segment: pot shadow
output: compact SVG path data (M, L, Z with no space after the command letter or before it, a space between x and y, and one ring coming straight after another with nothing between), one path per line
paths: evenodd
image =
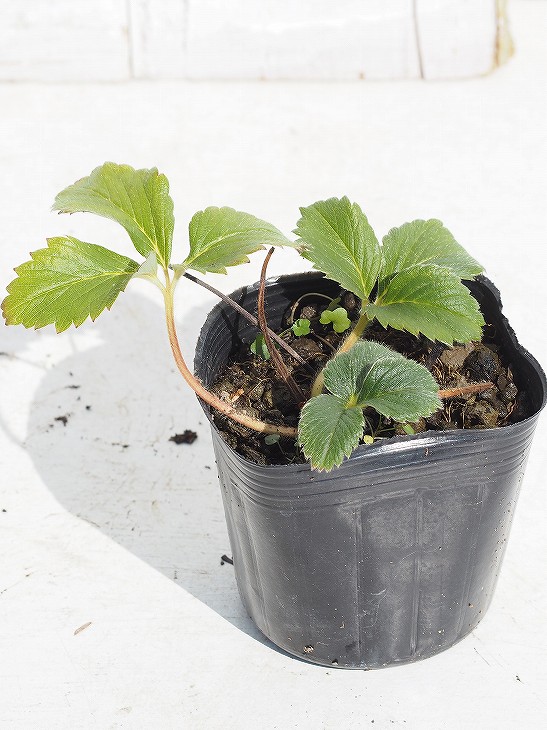
M178 584L239 629L264 644L279 651L254 625L241 604L231 564L221 564L221 555L231 555L211 442L208 422L192 391L183 383L172 361L161 308L136 292L122 294L111 312L102 314L94 324L86 323L72 339L72 353L50 369L46 369L32 400L25 442L21 446L27 451L46 486L64 508L85 521ZM192 309L179 323L179 336L182 343L194 343L210 304ZM37 333L10 328L10 336L1 343L6 357L24 358L24 350ZM192 444L175 444L170 437L187 429L195 431L199 438ZM191 348L187 345L182 347L191 363Z

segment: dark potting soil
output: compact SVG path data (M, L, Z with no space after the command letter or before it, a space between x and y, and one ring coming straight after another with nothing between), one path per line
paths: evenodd
M180 433L175 434L169 438L169 441L174 443L178 445L183 444L192 444L197 438L197 434L194 430L187 429Z
M429 430L478 429L501 427L525 418L510 362L504 354L493 325L487 323L483 330L483 341L452 347L389 328L385 329L374 321L366 330L364 337L382 343L427 367L433 374L441 390L464 387L471 384L489 381L494 385L483 392L444 399L442 409L412 425L415 433ZM243 342L232 354L226 366L211 389L222 399L251 416L276 425L297 425L299 413L295 400L270 361L251 353L248 342ZM316 373L327 363L347 334L336 334L330 325L319 324L320 315L329 305L328 299L308 293L287 309L283 319L282 337L306 362L305 367L283 350L279 350L292 376L304 392L308 394ZM304 457L294 440L282 437L276 443L268 443L264 436L214 412L213 418L223 437L234 450L258 464L282 464L305 462ZM402 426L368 408L365 412L366 434L378 440L406 434ZM344 306L353 323L358 319L360 302L350 292L342 292L339 306ZM297 318L308 318L311 323L310 335L296 337L290 328Z

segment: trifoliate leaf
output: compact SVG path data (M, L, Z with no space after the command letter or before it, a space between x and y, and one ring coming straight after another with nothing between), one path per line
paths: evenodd
M298 430L298 439L305 455L310 461L313 468L327 471L340 464L345 456L349 456L359 443L364 427L364 417L361 407L347 408L345 403L335 395L324 394L312 398L306 403L301 412Z
M136 262L100 246L83 242L71 237L58 237L47 239L48 247L31 253L32 259L16 268L17 278L12 281L7 288L9 294L2 303L3 314L8 324L21 324L28 328L38 328L54 323L58 332L64 331L72 324L79 327L89 315L93 321L106 308L110 308L120 292L124 290L128 282L139 267Z
M291 329L294 334L299 337L308 335L311 331L310 326L310 320L306 318L299 318L292 324Z
M314 267L362 299L367 300L376 282L380 267L381 257L379 243L366 217L357 204L352 204L346 196L341 199L333 198L315 203L309 207L300 209L302 215L294 232L301 238L298 242L302 248L303 255L313 263Z
M262 358L266 361L270 359L271 356L262 334L258 334L255 339L250 345L250 351L255 355Z
M53 209L63 213L90 212L113 220L119 223L125 228L138 252L145 256L151 251L155 252L160 265L167 266L170 258L174 225L173 202L169 194L169 184L165 175L159 174L157 168L137 170L130 166L108 162L94 170L89 176L78 181L61 192L56 197Z
M450 231L444 227L440 220L433 219L428 220L416 220L396 228L391 229L383 239L382 251L383 255L382 278L418 265L437 265L448 269L461 279L471 279L482 271L483 267L465 251L463 247L457 243Z
M371 318L375 317L384 327L391 326L396 329L405 330L415 335L421 333L431 340L437 340L450 346L455 342L467 342L481 339L482 328L484 321L477 302L457 276L447 269L432 265L410 267L394 275L387 283L375 302L366 306L366 313Z
M190 253L182 264L174 268L191 269L204 273L226 273L226 267L248 262L248 255L267 246L293 246L294 244L272 225L249 214L226 207L221 208L211 207L196 213L189 224Z
M335 332L342 333L348 329L351 326L351 322L347 315L346 308L339 307L331 311L327 309L323 311L319 320L321 324L327 324L331 323Z
M438 385L428 370L422 365L378 343L369 341L362 341L355 344L349 351L336 356L324 367L325 386L348 407L371 407L381 414L394 420L415 422L421 417L429 415L439 408L441 404L438 396Z

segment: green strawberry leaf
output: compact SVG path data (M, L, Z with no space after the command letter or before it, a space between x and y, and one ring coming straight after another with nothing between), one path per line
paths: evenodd
M169 194L169 184L165 175L159 174L157 168L137 170L130 166L108 162L94 170L91 174L68 187L57 195L53 209L63 213L90 212L113 220L121 224L127 231L137 251L145 257L153 250L160 265L167 266L170 258L174 225L173 202Z
M324 367L325 386L348 407L371 407L384 416L403 422L415 422L421 417L429 415L439 408L441 404L438 396L438 385L426 367L376 342L360 341L347 352L338 354Z
M376 282L380 270L381 258L379 243L366 217L357 204L352 204L346 196L341 199L333 198L323 201L319 201L308 207L300 209L302 215L294 232L299 236L299 242L303 255L313 263L314 267L336 282L362 299L367 300Z
M310 320L306 318L299 318L292 324L291 329L294 334L299 337L308 335L311 331L310 324Z
M226 267L248 262L248 255L267 246L295 246L279 230L270 224L249 214L226 207L221 208L211 207L196 213L189 224L190 253L182 264L172 268L185 270L192 269L202 273L226 273Z
M73 324L77 327L89 317L93 320L105 309L109 309L139 267L137 262L100 246L83 242L68 236L47 239L48 248L31 253L32 259L16 268L17 277L7 287L8 295L2 303L3 314L7 324L21 324L28 328L39 328L49 324L55 324L57 332L62 332Z
M461 279L471 279L480 273L484 269L476 260L471 257L439 220L432 219L428 220L416 220L390 230L384 238L382 247L383 261L381 279L408 268L420 265L437 265L448 269Z
M434 412L442 405L438 396L438 386L431 374L424 366L405 357L376 342L362 341L355 344L349 351L335 356L324 369L325 384L332 394L323 394L310 399L302 410L299 423L298 438L306 457L311 461L312 467L321 470L329 470L341 463L344 457L350 455L361 439L364 426L363 408L371 407L383 415L402 422L415 421ZM365 443L371 443L371 437L365 439Z
M351 326L351 322L347 315L346 309L342 307L339 307L333 310L328 309L323 311L319 320L321 324L327 324L332 323L334 331L338 333L343 333Z
M375 317L385 327L390 326L396 329L405 330L415 335L422 334L431 340L437 340L450 346L455 342L467 342L481 339L484 321L477 302L457 276L447 269L434 265L408 267L388 280L374 303L366 305L366 313L371 318Z
M263 336L262 334L258 334L255 339L250 345L250 350L254 355L262 358L263 360L268 361L271 356Z
M313 468L328 471L340 464L345 456L349 456L359 443L364 427L364 417L361 407L348 408L343 400L333 395L323 394L312 398L305 404L301 412L298 430L298 439L305 455L310 461Z

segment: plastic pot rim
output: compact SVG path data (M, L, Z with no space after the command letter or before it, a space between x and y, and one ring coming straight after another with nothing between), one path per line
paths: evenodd
M397 436L371 444L360 444L342 464L328 472L313 469L308 461L294 464L258 464L238 453L225 442L213 418L211 408L198 398L211 426L219 436L233 458L243 466L248 466L269 472L282 470L288 475L305 472L324 477L332 477L350 461L366 460L375 456L382 455L410 453L429 446L434 446L464 443L479 443L493 439L502 430L504 434L517 433L537 418L547 403L547 379L541 366L534 356L519 343L514 331L503 312L503 307L499 290L492 281L483 275L478 275L474 281L484 286L494 295L503 322L512 345L522 358L526 359L537 374L541 382L543 393L541 404L531 415L515 423L493 428L473 429L453 429L445 431L429 430L415 434ZM318 271L307 271L293 274L280 275L267 279L267 287L288 280L302 279L303 283L307 280L328 278ZM228 305L220 301L210 311L202 327L196 346L196 362L210 322ZM240 287L230 295L234 300L258 290L258 281L253 284Z

